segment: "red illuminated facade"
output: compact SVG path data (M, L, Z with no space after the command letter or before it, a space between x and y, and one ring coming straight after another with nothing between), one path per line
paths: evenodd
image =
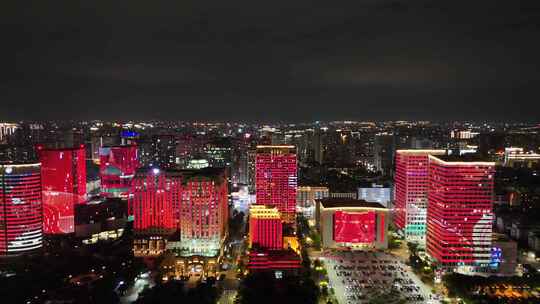
M227 232L228 222L228 196L227 179L224 169L212 168L206 168L198 170L162 170L155 168L141 168L136 173L132 183L128 209L134 220L134 231L136 235L159 236L169 236L180 228L180 240L174 249L182 256L190 256L195 255L209 257L217 256Z
M249 241L250 247L256 247L254 248L277 250L283 248L282 221L279 212L276 208L271 208L260 205L252 205L250 209L249 228Z
M249 255L249 261L247 266L250 271L274 271L278 270L287 271L295 271L301 268L301 257L292 250L263 250L265 251L252 250Z
M45 234L62 234L73 233L75 232L74 227L75 227L74 214L75 205L79 202L85 202L80 197L73 195L75 194L61 192L43 191L42 197L43 201L43 229Z
M294 146L257 146L256 161L256 204L277 207L285 224L295 224L296 206L297 176L297 165L296 150Z
M140 166L137 149L137 145L126 145L124 146L117 146L103 147L99 149L100 165L101 191L101 196L106 197L127 197L130 187L131 181L136 171Z
M495 164L491 162L463 161L454 158L429 156L429 184L426 245L427 253L442 266L454 267L461 266L487 266L491 257L493 209L493 187L495 168Z
M42 185L40 164L2 164L0 167L0 255L15 255L33 251L42 247L43 231Z
M354 212L336 211L334 214L334 228L333 230L335 242L356 243L371 243L375 241L376 237L376 213L371 211L365 212Z
M218 255L227 232L228 222L228 190L225 169L219 168L205 168L197 170L180 170L183 180L181 201L181 205L179 206L181 243L180 255L185 256L191 256L196 255L209 257L213 257Z
M37 151L41 164L43 191L48 191L70 193L79 196L86 196L86 166L85 151L84 144L75 148L49 149L42 146L37 146Z
M135 176L132 182L128 209L134 220L133 227L135 235L151 235L166 236L172 234L178 227L175 217L175 202L178 202L181 192L181 177L167 175L166 172L158 169L145 168L138 171Z
M36 148L41 164L41 170L43 194L44 233L49 234L53 234L74 233L74 204L84 203L86 194L86 169L85 150L84 145L73 148L50 149L40 145Z
M413 241L424 242L425 238L427 205L428 199L428 179L429 155L443 155L447 152L444 150L397 150L395 162L396 163L395 182L395 198L393 219L396 227L403 230L408 240Z

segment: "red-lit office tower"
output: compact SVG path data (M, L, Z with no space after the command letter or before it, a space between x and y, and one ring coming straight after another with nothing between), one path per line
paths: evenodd
M138 157L137 146L135 145L127 145L123 146L117 146L103 147L99 149L100 165L101 191L101 196L106 197L127 197L130 188L130 184L135 172L140 165Z
M493 210L493 188L495 168L495 163L491 162L469 161L453 158L440 156L429 156L429 184L426 245L427 253L441 265L445 267L470 266L482 267L490 263L491 253Z
M222 243L227 232L228 222L228 195L227 178L224 168L204 168L196 170L183 170L179 171L183 177L183 183L180 209L181 241L181 250L180 254L183 256L191 256L196 255L208 257L213 257L218 256Z
M0 164L0 255L16 255L32 251L42 247L43 226L42 191L40 163L36 164Z
M429 155L443 155L447 152L444 150L396 150L395 192L394 215L394 223L397 228L404 231L407 240L423 243L425 241L426 225L426 218L428 199L428 159Z
M257 145L256 160L256 203L260 205L271 206L277 207L285 224L295 224L296 206L297 174L297 165L296 150L294 146L289 146L285 145L279 146L265 146Z
M41 145L37 145L37 152L41 165L42 186L43 190L44 233L49 234L74 233L74 204L84 203L86 194L86 168L85 149L83 145L72 148L47 148Z
M128 201L128 209L134 220L133 228L136 235L161 236L167 236L173 233L177 228L177 224L175 220L175 205L172 200L177 201L181 194L181 176L170 176L166 172L156 168L140 168L136 173L131 185L131 194Z
M258 249L263 249L278 250L283 249L282 224L280 213L277 209L261 205L253 205L250 207L249 230L249 247L255 247Z

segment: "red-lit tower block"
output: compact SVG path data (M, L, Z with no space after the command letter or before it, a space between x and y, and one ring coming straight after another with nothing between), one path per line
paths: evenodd
M177 224L175 218L175 204L172 199L179 199L181 192L181 176L176 176L172 177L167 175L165 171L162 171L156 168L144 168L137 171L132 182L131 193L128 202L130 215L132 215L134 220L133 227L135 234L139 236L168 236L174 232L177 228Z
M428 199L428 159L429 155L443 155L447 152L444 150L396 150L395 192L394 215L394 223L397 228L404 231L407 240L423 243L425 242L427 205Z
M42 186L41 179L41 172L40 163L35 164L0 164L0 255L15 255L30 252L42 248L43 232Z
M86 165L84 144L74 148L46 148L39 144L36 148L41 164L42 187L43 191L44 231L47 234L53 234L74 233L74 204L84 203L86 198Z
M282 222L279 211L275 208L259 205L253 205L250 207L249 230L249 247L255 247L261 249L278 250L283 249Z
M48 191L71 193L80 196L86 196L86 170L85 149L83 145L73 148L50 149L40 145L36 149L41 163L43 190Z
M177 247L171 248L181 256L192 256L215 257L219 255L222 244L227 234L228 220L228 190L225 170L221 168L206 168L194 170L162 170L155 168L142 168L137 171L132 182L132 188L128 203L129 214L133 216L134 224L134 232L137 237L143 237L152 236L164 238L172 235L180 227L180 239ZM152 250L147 248L136 248L136 250L148 252Z
M123 146L117 146L103 147L99 149L100 162L101 196L105 197L127 197L130 188L130 184L135 172L140 166L137 149L137 145L127 145Z
M491 256L493 209L493 189L495 166L494 162L466 161L454 158L438 156L429 156L429 183L426 248L428 254L442 266L447 267L470 266L484 267L489 264Z
M226 237L228 224L228 193L227 180L225 169L221 168L202 168L204 169L184 170L176 171L182 175L182 193L180 199L181 203L179 207L180 221L180 236L181 240L179 252L181 256L192 256L215 257L219 255L221 245Z
M273 207L277 207L285 224L295 224L296 208L297 172L297 165L296 150L294 146L261 146L257 146L256 159L256 204Z

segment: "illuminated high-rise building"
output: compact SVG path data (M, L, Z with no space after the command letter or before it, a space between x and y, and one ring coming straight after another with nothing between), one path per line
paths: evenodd
M455 157L429 156L429 180L426 245L427 252L439 265L452 268L462 266L483 267L488 265L491 261L494 184L495 162L488 162L463 160Z
M178 205L182 190L181 185L181 176L156 168L145 167L137 169L131 184L131 189L128 201L128 213L133 219L133 227L134 237L133 251L135 256L157 256L162 254L166 248L167 240L178 228Z
M145 239L144 244L150 244L159 238L164 239L172 235L175 231L180 230L179 240L169 248L184 257L194 256L217 257L227 232L228 210L228 188L225 170L220 168L208 168L188 170L182 170L150 168L140 168L133 179L131 193L128 206L129 214L133 216L134 223L133 227L136 237ZM156 248L136 247L142 242L136 242L135 247L136 254L145 255L141 252L156 252Z
M403 230L408 241L424 243L425 239L426 225L426 218L428 199L428 159L429 155L443 155L447 152L444 150L396 150L395 192L394 215L394 223L397 228Z
M295 224L296 206L297 176L297 165L296 150L294 146L283 145L275 146L257 146L256 161L256 204L273 207L277 207L282 216L285 224Z
M251 205L249 213L249 247L256 247L259 249L263 249L278 250L283 248L282 223L281 217L279 211L275 208L259 205Z
M43 235L43 219L42 196L41 169L39 163L19 164L0 164L0 255L14 255L21 254L33 251L42 247Z
M228 190L226 173L224 168L204 168L197 170L183 170L179 171L182 176L182 191L179 208L180 236L181 241L179 250L181 256L199 256L214 257L219 255L219 252L227 232L228 222Z
M178 227L175 217L176 213L175 208L181 194L181 176L173 176L165 171L155 168L140 168L136 173L131 185L131 193L128 206L129 214L133 216L134 221L133 228L135 235L154 236L167 236L173 233Z
M37 152L41 165L43 190L48 191L70 193L80 196L86 195L86 169L85 146L81 145L74 148L46 148L41 145L37 147Z
M41 163L41 175L43 194L43 212L44 216L43 225L44 233L49 234L53 234L74 233L74 204L84 203L86 195L86 161L84 144L73 148L47 148L39 144L36 148L39 159Z
M99 149L100 163L101 192L101 196L106 197L127 197L130 187L130 183L134 175L136 170L139 166L139 162L137 146L133 145L125 145L123 146L117 146L103 147Z

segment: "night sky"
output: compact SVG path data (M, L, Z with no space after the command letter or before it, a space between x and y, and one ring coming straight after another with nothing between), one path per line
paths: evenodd
M0 9L0 63L0 119L150 119L244 121L305 121L343 119L366 120L417 119L436 120L477 120L540 121L540 1L424 0L395 1L379 0L333 1L222 1L168 1L169 5L157 5L155 1L54 1L16 1L21 7L6 5Z

